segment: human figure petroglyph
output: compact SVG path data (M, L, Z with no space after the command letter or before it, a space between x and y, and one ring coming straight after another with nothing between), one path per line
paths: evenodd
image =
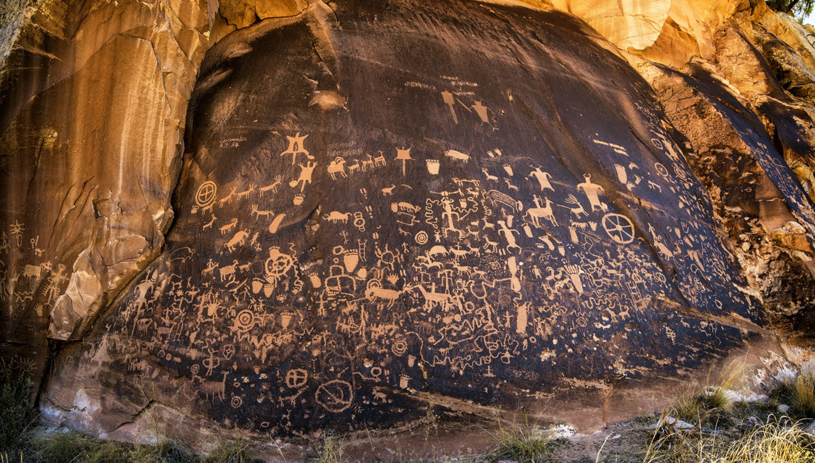
M65 265L61 264L58 264L58 268L48 279L48 284L45 290L45 295L49 303L58 296L60 289L61 284L66 281L68 277L64 273L66 269Z
M309 161L306 165L298 164L301 170L298 179L290 182L290 186L294 188L302 182L300 191L301 193L304 191L306 184L310 184L312 181L312 175L317 163Z
M17 247L20 247L22 244L22 238L25 231L25 225L16 220L14 224L10 225L10 234L15 240Z
M518 231L513 229L509 228L506 221L500 220L499 219L498 224L500 227L499 233L503 235L507 243L506 249L509 251L514 248L520 252L521 248L516 241L515 235L520 233Z
M3 252L7 253L9 252L10 244L8 237L4 231L0 236L0 254L4 253Z
M471 107L476 113L479 117L482 123L486 123L490 125L488 113L489 109L487 106L483 105L481 101L476 101Z
M202 271L202 275L212 275L215 269L218 268L218 264L217 264L210 258L208 261L206 268Z
M304 140L308 137L308 133L302 137L298 131L294 137L286 136L289 144L287 149L280 154L280 156L284 156L288 154L292 154L292 166L296 165L297 156L301 154L306 156L308 160L314 159L304 147Z
M598 192L602 192L605 190L602 186L592 183L590 174L584 174L585 182L578 184L577 187L578 191L582 189L590 203L593 212L596 208L606 213L607 209L607 206L599 200Z
M455 101L454 96L451 92L444 90L446 91L441 92L443 103L449 107L450 112L455 124L458 125L458 121L457 116L455 110Z
M540 191L543 191L547 189L554 191L554 189L551 185L549 181L551 176L548 172L542 171L540 167L535 167L537 168L528 175L534 178L539 182Z

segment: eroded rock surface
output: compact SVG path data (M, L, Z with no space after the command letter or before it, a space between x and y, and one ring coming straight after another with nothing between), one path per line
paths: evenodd
M170 201L179 171L187 103L207 44L207 6L185 1L172 2L108 1L78 2L40 1L23 27L5 64L0 95L0 190L3 196L0 239L0 271L2 275L2 300L0 336L4 344L3 354L15 353L24 357L39 379L46 360L47 339L78 341L116 294L162 250L165 233L173 217Z
M150 266L113 307L87 342L66 354L44 399L65 417L82 421L98 432L125 435L138 427L132 418L152 402L183 410L194 418L289 437L328 427L344 431L398 424L424 415L423 403L438 401L453 409L465 403L510 408L521 402L537 413L588 428L649 408L631 398L671 380L682 382L709 359L763 340L766 322L726 243L717 235L710 198L683 158L687 148L662 114L648 84L590 28L565 13L451 2L431 6L394 1L313 6L296 18L261 23L224 38L207 56L192 100L185 161L174 204L177 215L165 253Z
M536 418L590 428L659 408L678 385L708 373L709 364L747 350L764 362L798 361L805 350L777 343L776 336L798 346L809 346L815 298L813 112L815 49L810 31L759 4L731 1L584 2L577 0L470 3L251 1L61 2L44 0L15 17L22 28L0 78L0 176L4 199L0 240L0 356L48 381L38 399L47 418L106 437L130 440L148 439L156 424L205 450L213 434L294 440L322 429L353 433L411 426L432 406L455 414L489 416L521 407ZM45 374L48 338L54 361Z

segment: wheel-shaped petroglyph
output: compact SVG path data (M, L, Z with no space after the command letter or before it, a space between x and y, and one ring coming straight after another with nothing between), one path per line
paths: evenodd
M212 181L207 181L200 185L196 193L195 198L196 203L199 207L204 208L211 205L215 200L217 193L217 188L216 184Z
M602 220L603 227L608 235L616 242L622 244L626 244L633 241L635 234L634 227L631 221L624 215L613 213L609 213L604 216Z
M354 395L352 386L348 382L340 380L333 380L319 386L315 395L315 400L323 407L330 412L337 413L344 411L352 404Z
M305 385L308 378L308 374L306 370L302 369L291 369L286 374L285 381L287 386L291 388L297 388L301 387Z

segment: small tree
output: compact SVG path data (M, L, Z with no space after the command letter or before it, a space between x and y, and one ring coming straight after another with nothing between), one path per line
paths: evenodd
M802 20L812 12L815 5L815 0L767 0L766 2L769 7L775 10L790 14L801 20Z

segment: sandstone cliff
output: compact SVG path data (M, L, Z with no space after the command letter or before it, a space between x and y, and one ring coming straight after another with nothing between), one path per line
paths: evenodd
M659 407L675 385L701 374L713 363L749 352L751 361L770 369L791 359L790 348L810 347L815 299L813 178L815 51L804 26L759 4L731 1L583 2L436 2L174 1L64 2L42 0L17 13L2 33L14 41L0 77L2 323L0 353L43 381L37 402L49 418L105 437L134 440L156 419L206 445L207 428L223 427L238 435L283 437L291 441L325 427L346 433L413 423L432 404L460 414L487 415L521 405L536 417L588 429Z

